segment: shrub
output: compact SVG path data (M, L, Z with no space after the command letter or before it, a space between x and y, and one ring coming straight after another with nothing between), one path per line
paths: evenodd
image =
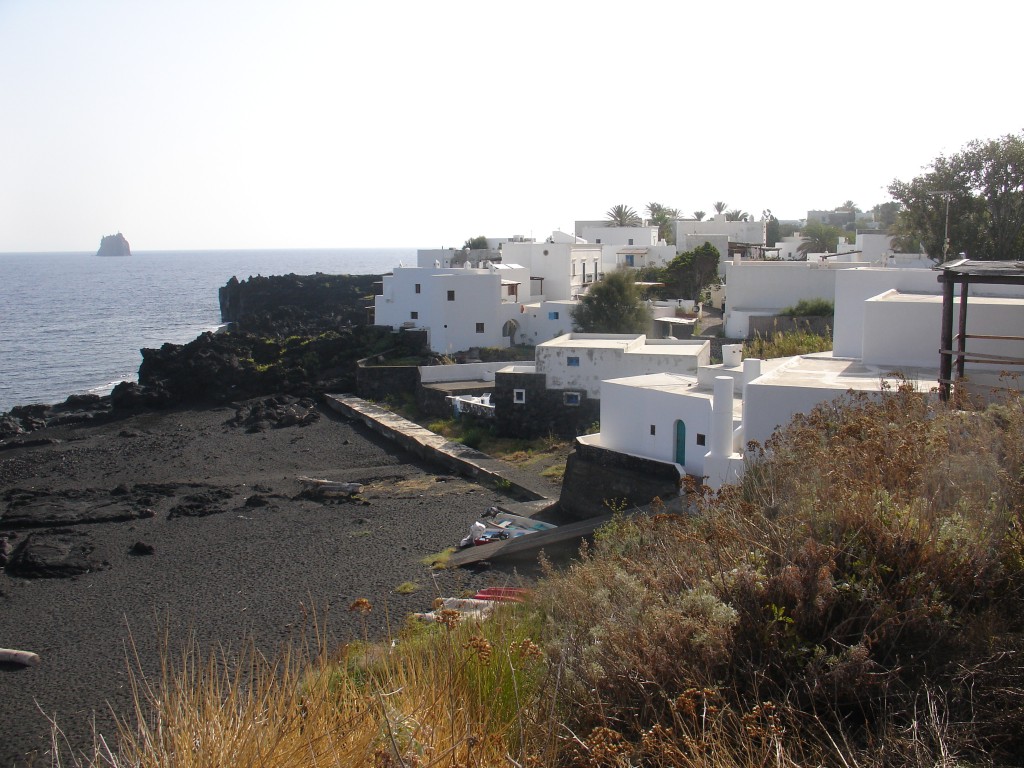
M550 572L538 593L553 632L547 650L563 671L560 699L566 727L579 736L579 754L689 751L696 748L748 753L774 743L778 754L804 755L803 762L881 764L887 754L926 764L949 752L1006 761L1024 750L1024 709L1009 703L1024 681L1024 413L1019 400L973 413L946 409L904 384L875 396L850 396L800 417L755 453L742 482L714 495L692 482L687 490L698 515L618 520L564 573ZM662 764L686 764L679 755Z
M813 299L802 299L795 305L782 309L779 314L785 316L803 317L812 316L828 317L834 315L834 302L821 298Z
M743 353L744 357L768 359L828 351L832 349L833 344L830 332L825 337L806 330L797 330L785 332L777 332L766 338L760 335L745 342Z

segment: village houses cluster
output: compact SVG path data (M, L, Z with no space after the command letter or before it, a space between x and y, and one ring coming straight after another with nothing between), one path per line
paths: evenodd
M425 332L432 353L451 356L479 348L524 345L536 348L532 363L468 363L420 368L422 382L453 383L454 405L495 417L499 433L530 437L550 431L580 435L576 440L590 448L668 464L717 488L742 474L749 441L763 442L794 415L853 391L878 393L886 380L906 380L924 394L938 390L944 302L941 271L926 255L893 253L890 238L879 232L858 232L853 243L840 242L836 254L799 253L800 234L767 247L765 221L728 221L722 213L709 220L675 220L675 246L658 240L658 226L616 227L602 221L578 221L573 234L556 231L542 241L524 238L488 239L486 250L448 249L418 251L416 266L400 264L383 279L372 310L374 324ZM722 335L737 343L724 343L721 363L711 364L711 340L692 335L697 307L682 299L649 302L652 320L647 334L615 335L574 333L572 311L590 287L614 270L666 265L679 253L707 243L719 250L721 287L711 295L714 307L723 311ZM1024 286L993 281L970 289L970 302L962 301L961 329L970 324L972 342L964 374L975 392L1007 384L997 361L1024 358ZM755 318L771 317L802 300L822 299L834 303L833 351L771 360L742 359L742 344ZM599 432L582 434L591 423L600 423Z

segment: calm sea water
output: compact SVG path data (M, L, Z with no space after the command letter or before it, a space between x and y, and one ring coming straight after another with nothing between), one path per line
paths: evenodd
M415 263L415 248L378 249L140 252L124 258L103 258L84 253L0 254L0 413L27 403L56 403L75 393L106 393L120 380L135 380L141 359L140 349L159 347L165 342L184 343L220 325L218 290L234 275L240 280L256 275L307 274L381 274L400 263Z

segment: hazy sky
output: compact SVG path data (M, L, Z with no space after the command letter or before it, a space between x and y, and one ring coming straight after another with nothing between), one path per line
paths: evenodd
M884 187L894 178L910 179L939 154L955 152L973 138L993 138L1024 129L1019 40L1024 7L1004 0L889 2L598 2L384 1L144 0L0 0L0 251L95 250L101 235L122 230L135 250L223 248L458 246L473 235L542 237L625 202L640 211L651 200L692 212L720 200L758 215L767 207L782 219L853 200L864 208L889 199Z

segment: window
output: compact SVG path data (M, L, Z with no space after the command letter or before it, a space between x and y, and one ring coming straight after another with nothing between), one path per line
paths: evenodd
M484 333L485 324L481 322L477 322L479 323L476 323L476 333Z
M415 283L415 293L420 295L421 291L421 284L417 283L416 285Z
M624 262L626 266L630 267L634 267L634 254L624 254Z
M548 319L551 320L558 320L559 318L559 312L557 311L550 311L548 314Z
M513 389L513 402L516 404L524 404L526 401L526 389Z
M410 318L414 320L419 318L418 317L418 312L416 311L411 311L410 314Z
M650 425L650 435L655 437L656 433L656 425L651 424L653 425Z
M696 444L699 446L705 446L706 442L706 438L704 434L697 433L696 438Z
M447 293L447 300L450 301L455 301L455 291L453 290L448 290Z
M628 245L632 246L633 244L634 246L634 240L633 238L629 238L628 241Z
M567 406L580 406L580 392L563 392L563 404Z
M572 367L579 367L580 363L580 358L577 356L568 356L567 359L567 366Z
M597 238L595 242L597 243L595 244L601 244L602 242L603 241L599 238Z

